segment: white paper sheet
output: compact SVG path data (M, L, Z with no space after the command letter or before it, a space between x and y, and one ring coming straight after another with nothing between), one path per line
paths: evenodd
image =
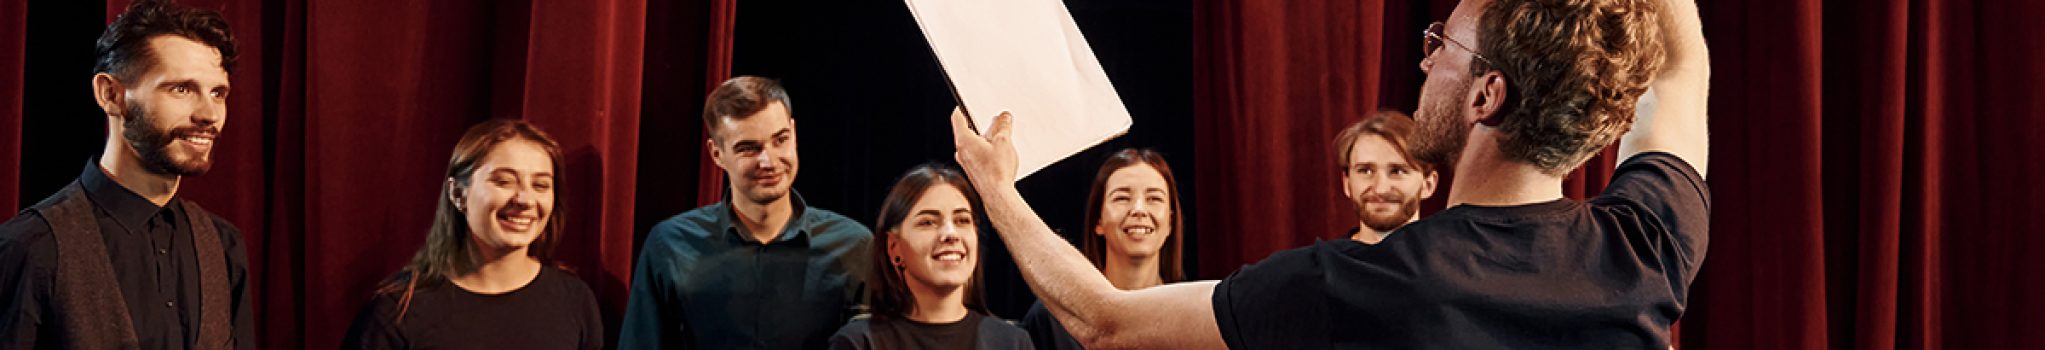
M1128 131L1132 119L1061 0L905 0L935 53L964 109L983 134L1002 110L1011 111L1016 118L1012 138L1018 152L1018 179Z

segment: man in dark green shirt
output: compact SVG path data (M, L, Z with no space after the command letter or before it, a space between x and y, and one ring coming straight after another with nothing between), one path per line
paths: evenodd
M686 212L657 224L648 235L634 273L630 299L618 343L622 349L812 349L824 347L828 338L851 317L863 298L867 272L862 268L870 255L872 235L866 227L842 215L809 206L791 187L797 172L795 127L786 92L772 79L744 76L725 81L707 98L704 122L712 137L705 143L712 157L728 176L731 192L724 201Z

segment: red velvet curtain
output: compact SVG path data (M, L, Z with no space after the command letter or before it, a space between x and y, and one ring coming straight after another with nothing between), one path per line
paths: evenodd
M592 286L613 332L625 304L636 236L650 220L680 212L648 213L642 208L694 207L701 150L698 118L703 87L722 79L728 64L732 1L676 0L342 2L227 0L184 0L181 4L220 11L234 28L242 52L231 82L237 87L211 173L188 180L181 195L196 200L243 229L256 285L258 327L265 349L333 348L374 286L406 262L423 241L452 145L467 126L488 118L519 118L537 124L562 143L567 161L559 213L568 228L554 256ZM22 96L26 54L26 1L0 3L0 108L0 208L12 213L23 198L49 195L18 189L16 177L29 172L75 172L78 158L52 168L22 168L17 160L37 147L21 144ZM125 7L127 0L108 1L108 19ZM648 192L643 183L682 184ZM97 130L32 130L97 135ZM648 141L664 137L684 141L676 145Z
M2045 4L2013 0L1949 1L1920 0L1818 1L1735 0L1699 3L1713 55L1712 135L1713 243L1678 332L1681 346L1711 348L2011 348L2033 343L2044 328L2027 318L2045 310L2033 291L2045 287L2045 274L2029 272L2045 239L2028 232L2025 219L2040 217L2045 187L2033 184L2045 162L2040 155L2045 99L2038 91L2045 78L2045 35L2033 25ZM1201 174L1200 208L1204 232L1227 232L1201 236L1202 269L1215 277L1276 251L1335 236L1355 224L1329 163L1331 131L1379 107L1413 110L1419 85L1417 32L1427 23L1447 17L1454 0L1413 3L1384 1L1199 2L1195 11L1196 133L1203 139L1197 161ZM1564 193L1578 198L1601 191L1614 161L1609 150L1570 177ZM1423 213L1440 209L1439 194Z

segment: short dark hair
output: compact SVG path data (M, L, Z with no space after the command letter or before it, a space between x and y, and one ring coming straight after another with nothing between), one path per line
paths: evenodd
M964 175L952 167L936 163L926 163L913 168L899 178L885 199L872 231L875 235L868 267L872 280L867 284L872 316L879 319L906 318L915 306L913 295L907 288L906 276L894 268L887 250L888 243L897 239L895 231L910 215L916 202L931 188L941 185L952 186L963 194L974 214L976 225L984 221L985 213L978 194ZM965 287L964 305L970 310L986 313L982 282L984 269L976 265ZM979 263L983 265L985 260L981 259Z
M1336 165L1345 174L1349 169L1354 143L1364 135L1373 135L1381 137L1391 144L1403 159L1422 173L1434 171L1433 164L1418 159L1412 156L1408 144L1408 139L1415 128L1415 122L1404 113L1395 111L1380 111L1365 119L1357 121L1344 129L1337 135L1335 143Z
M1656 76L1664 62L1665 49L1660 37L1659 6L1656 0L1495 0L1485 7L1479 19L1477 52L1489 60L1472 60L1472 77L1493 69L1502 73L1509 82L1506 101L1494 119L1503 136L1499 147L1508 158L1533 164L1552 176L1567 173L1617 139L1634 123L1635 104Z
M108 25L96 43L96 61L94 74L105 73L122 80L131 80L157 63L148 43L150 39L163 35L173 35L197 41L219 51L222 69L232 72L238 51L229 25L217 12L181 6L158 0L137 0Z
M715 137L716 126L721 119L727 118L740 119L758 113L774 102L779 102L792 114L792 107L789 96L777 79L754 76L739 76L724 81L706 97L703 119L703 130Z

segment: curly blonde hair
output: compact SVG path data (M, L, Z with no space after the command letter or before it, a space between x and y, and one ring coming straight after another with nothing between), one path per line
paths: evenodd
M1501 149L1508 158L1534 164L1549 175L1561 175L1571 171L1621 136L1634 122L1636 101L1646 90L1664 64L1665 49L1660 39L1659 4L1654 0L1495 0L1486 5L1479 21L1477 52L1489 60L1472 60L1472 77L1493 70L1501 72L1508 81L1507 102L1490 124L1502 130Z

